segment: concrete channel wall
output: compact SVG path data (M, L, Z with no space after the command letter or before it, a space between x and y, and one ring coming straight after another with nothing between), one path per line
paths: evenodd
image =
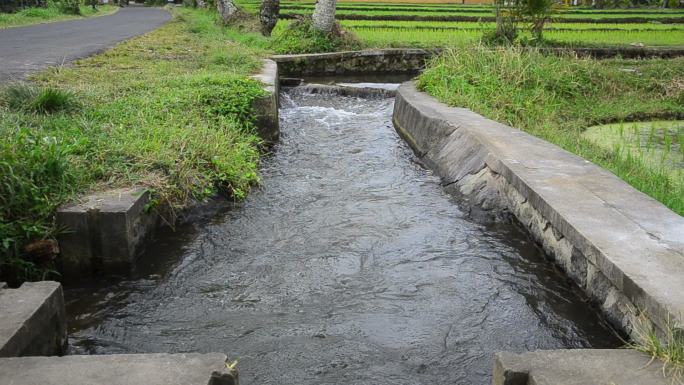
M452 108L419 91L410 82L402 85L397 93L393 118L396 129L425 163L442 177L444 185L481 211L494 215L512 214L567 274L574 279L603 310L611 322L622 331L634 337L636 324L650 327L650 322L661 332L673 325L681 325L684 308L684 219L658 202L636 190L609 172L554 145L515 129L485 118L467 109ZM636 313L643 311L642 318Z

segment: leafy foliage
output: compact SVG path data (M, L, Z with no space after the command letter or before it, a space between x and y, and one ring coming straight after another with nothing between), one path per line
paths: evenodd
M307 53L330 52L341 50L349 50L358 49L362 46L355 37L350 33L342 30L337 23L332 33L326 34L313 28L311 20L307 18L301 18L289 24L286 30L277 35L272 42L272 47L276 53L287 53L296 54Z

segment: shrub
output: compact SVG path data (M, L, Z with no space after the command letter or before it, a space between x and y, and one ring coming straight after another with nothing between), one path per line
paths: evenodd
M311 20L302 18L294 21L280 34L272 41L272 48L278 53L312 53L359 49L361 46L360 42L350 33L342 30L338 23L329 35L313 29Z
M60 0L59 4L58 2L58 7L61 12L65 14L75 15L79 15L81 14L80 7L80 1L78 0Z

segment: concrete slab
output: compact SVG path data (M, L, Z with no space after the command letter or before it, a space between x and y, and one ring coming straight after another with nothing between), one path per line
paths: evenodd
M35 355L62 355L66 350L67 341L66 322L63 296L61 285L56 282L45 281L41 282L27 282L17 289L0 288L0 357L9 357Z
M237 371L229 370L225 364L226 356L218 353L205 354L190 353L186 354L134 354L87 356L41 357L0 358L0 380L1 384L24 385L238 385Z
M659 361L650 362L650 357L640 352L629 350L560 350L540 351L518 354L505 352L495 354L492 385L612 385L672 385L673 379L663 376L662 365Z
M59 262L63 276L67 279L100 270L115 270L129 267L144 245L144 240L155 227L157 217L155 213L148 213L145 209L149 201L149 192L142 188L123 188L90 195L73 204L67 205L58 210L56 218L58 228L64 230L57 236L61 252Z

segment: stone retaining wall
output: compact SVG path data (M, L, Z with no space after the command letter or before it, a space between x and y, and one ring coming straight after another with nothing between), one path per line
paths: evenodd
M627 334L632 334L638 322L637 309L645 312L646 322L651 322L662 332L672 323L681 325L684 301L684 219L658 202L637 191L609 172L556 146L518 130L487 119L466 109L448 107L416 89L413 83L406 83L398 89L393 118L396 129L425 163L440 175L448 189L464 197L474 207L493 216L512 215L528 230L531 235L568 275L573 278L602 309L613 324Z
M295 55L276 55L271 58L277 62L281 76L292 76L299 77L324 74L329 75L342 75L357 74L417 72L424 67L426 61L435 54L436 50L410 49L374 49L376 50L353 51L313 54Z

